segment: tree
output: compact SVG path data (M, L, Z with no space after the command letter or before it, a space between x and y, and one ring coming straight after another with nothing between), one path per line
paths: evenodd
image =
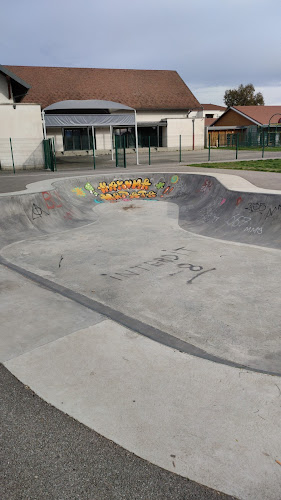
M244 86L242 84L236 89L230 89L225 91L224 98L224 102L227 107L236 106L264 105L264 100L263 95L259 92L255 95L255 89L253 84L248 84Z

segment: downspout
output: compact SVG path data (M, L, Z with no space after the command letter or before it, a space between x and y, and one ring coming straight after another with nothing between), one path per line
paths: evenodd
M194 152L195 148L195 118L193 118L192 121L193 128L192 132L193 138L193 144L192 148Z
M192 149L194 152L195 148L195 118L193 118L192 121L193 126L192 133ZM189 109L187 116L189 116L190 112L194 110L198 110L202 109L202 114L204 110L204 107L202 105L200 106ZM204 116L203 117L204 119Z
M46 128L45 117L45 113L43 110L41 114L42 118L43 132L43 136L46 141Z

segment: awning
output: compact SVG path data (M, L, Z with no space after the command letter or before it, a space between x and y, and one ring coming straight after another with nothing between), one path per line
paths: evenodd
M46 112L65 109L65 110L74 109L96 109L119 110L127 110L134 111L134 109L124 104L111 101L103 100L67 100L61 101L48 106L43 110Z
M46 127L85 127L89 126L100 127L119 126L126 127L133 127L135 124L135 116L133 113L127 114L108 114L80 115L60 114L56 115L52 114L48 115L48 114L45 115L45 119Z

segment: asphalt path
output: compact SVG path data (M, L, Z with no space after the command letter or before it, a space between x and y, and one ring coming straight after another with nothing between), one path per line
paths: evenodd
M166 499L189 500L218 500L235 499L155 466L118 446L50 405L41 399L26 386L21 383L4 367L0 365L1 381L2 432L5 437L1 447L2 477L0 492L2 500L76 500L81 499L86 500L162 500Z

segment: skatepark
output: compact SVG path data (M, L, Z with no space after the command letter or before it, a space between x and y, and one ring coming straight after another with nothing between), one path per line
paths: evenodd
M14 376L46 402L137 456L159 467L234 497L244 499L280 499L281 483L281 425L280 412L281 390L280 306L281 258L281 192L257 187L239 176L213 173L149 172L142 170L51 179L33 183L25 191L1 194L0 199L2 235L0 244L1 302L4 330L1 361Z

